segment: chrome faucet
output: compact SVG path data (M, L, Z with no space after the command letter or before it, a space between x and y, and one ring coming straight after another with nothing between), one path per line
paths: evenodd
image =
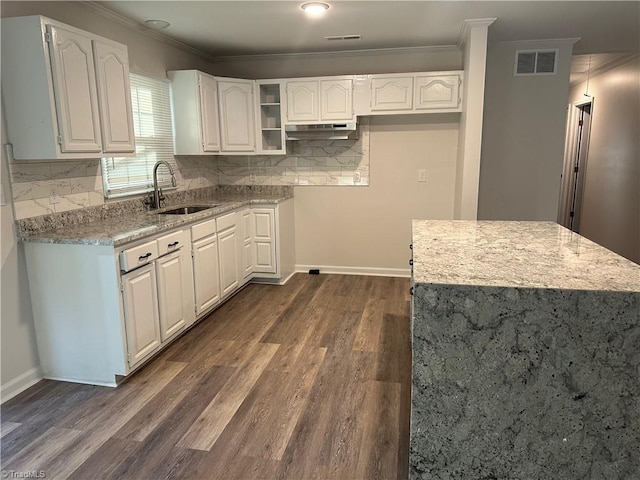
M162 160L155 163L153 170L153 192L151 202L151 207L156 209L160 208L160 203L164 198L162 195L162 190L158 186L157 172L159 167L164 164L169 170L171 177L171 183L173 187L177 186L175 175L172 166L166 161Z

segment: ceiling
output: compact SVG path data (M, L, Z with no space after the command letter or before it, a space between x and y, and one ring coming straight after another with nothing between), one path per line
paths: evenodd
M254 1L244 0L222 1L127 1L92 2L140 24L149 19L167 20L171 25L161 33L196 49L211 57L318 52L445 45L456 45L464 19L497 17L496 21L489 29L489 42L496 42L541 39L580 38L573 48L575 54L595 54L621 52L637 52L640 48L640 2L596 1L380 1L327 0L331 7L322 18L308 19L299 7L302 1ZM323 37L358 34L361 40L327 40Z

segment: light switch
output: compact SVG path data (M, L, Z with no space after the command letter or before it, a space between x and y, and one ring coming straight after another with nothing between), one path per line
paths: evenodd
M426 182L426 169L419 169L418 172L418 182Z

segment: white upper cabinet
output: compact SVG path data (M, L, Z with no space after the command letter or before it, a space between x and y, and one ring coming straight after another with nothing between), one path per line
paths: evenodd
M220 142L219 121L217 91L217 84L213 77L198 72L199 88L199 102L201 114L201 118L202 144L204 152L215 152L220 150Z
M47 38L49 42L55 100L58 115L59 133L59 142L62 152L101 152L100 121L91 37L59 27L47 25Z
M353 106L353 77L332 77L305 79L286 80L287 111L286 120L288 124L307 124L320 122L355 121L355 116Z
M353 120L354 116L353 107L353 83L352 79L347 79L343 80L321 80L320 87L321 108L320 117L322 121L346 121Z
M135 151L135 141L132 112L128 54L126 47L110 42L94 40L93 47L100 112L100 120L103 144L103 153L126 153Z
M298 122L315 121L319 120L319 85L317 81L286 81L287 101L287 120L290 122Z
M431 74L421 74L416 76L415 95L415 107L417 110L434 109L457 109L460 104L460 99L459 90L461 82L461 78L460 74L444 75L437 73Z
M451 71L449 72L431 72L381 75L368 75L369 104L367 108L357 114L370 115L419 113L442 112L462 112L461 88L463 76L463 71ZM360 93L359 98L363 97Z
M217 83L213 76L195 70L167 71L171 81L172 99L172 109L174 124L174 147L176 155L198 155L216 153L220 151L219 121L218 106Z
M411 110L413 107L413 82L414 80L412 76L391 76L377 75L371 76L370 85L370 103L372 111L388 111Z
M256 154L286 154L286 146L283 116L283 107L281 103L283 87L283 82L276 80L256 80L255 85L257 138Z
M242 153L255 152L255 126L254 122L255 114L253 96L254 82L250 80L235 79L216 77L218 89L218 94L220 121L221 145L223 152L231 153L235 152Z
M112 153L131 154L135 151L128 75L129 71L126 46L41 16L2 18L3 66L2 87L7 125L8 140L12 144L14 158L22 160L96 158Z

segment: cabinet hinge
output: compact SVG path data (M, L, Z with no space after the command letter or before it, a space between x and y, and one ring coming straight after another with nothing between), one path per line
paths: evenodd
M569 214L569 217L572 218L574 217L574 213L572 210Z
M52 41L52 37L50 32L46 31L45 33L44 31L44 41L50 43Z
M120 282L120 291L123 292L124 292L124 286L123 282Z
M127 360L130 365L131 362L131 354L129 353L127 353Z
M63 141L62 140L62 135L58 134L60 135L57 135L57 143L60 145L62 145Z
M579 168L580 167L576 166L574 168L574 173L578 173L579 172Z
M579 126L583 126L584 125L584 121L583 120L579 120L578 124Z

